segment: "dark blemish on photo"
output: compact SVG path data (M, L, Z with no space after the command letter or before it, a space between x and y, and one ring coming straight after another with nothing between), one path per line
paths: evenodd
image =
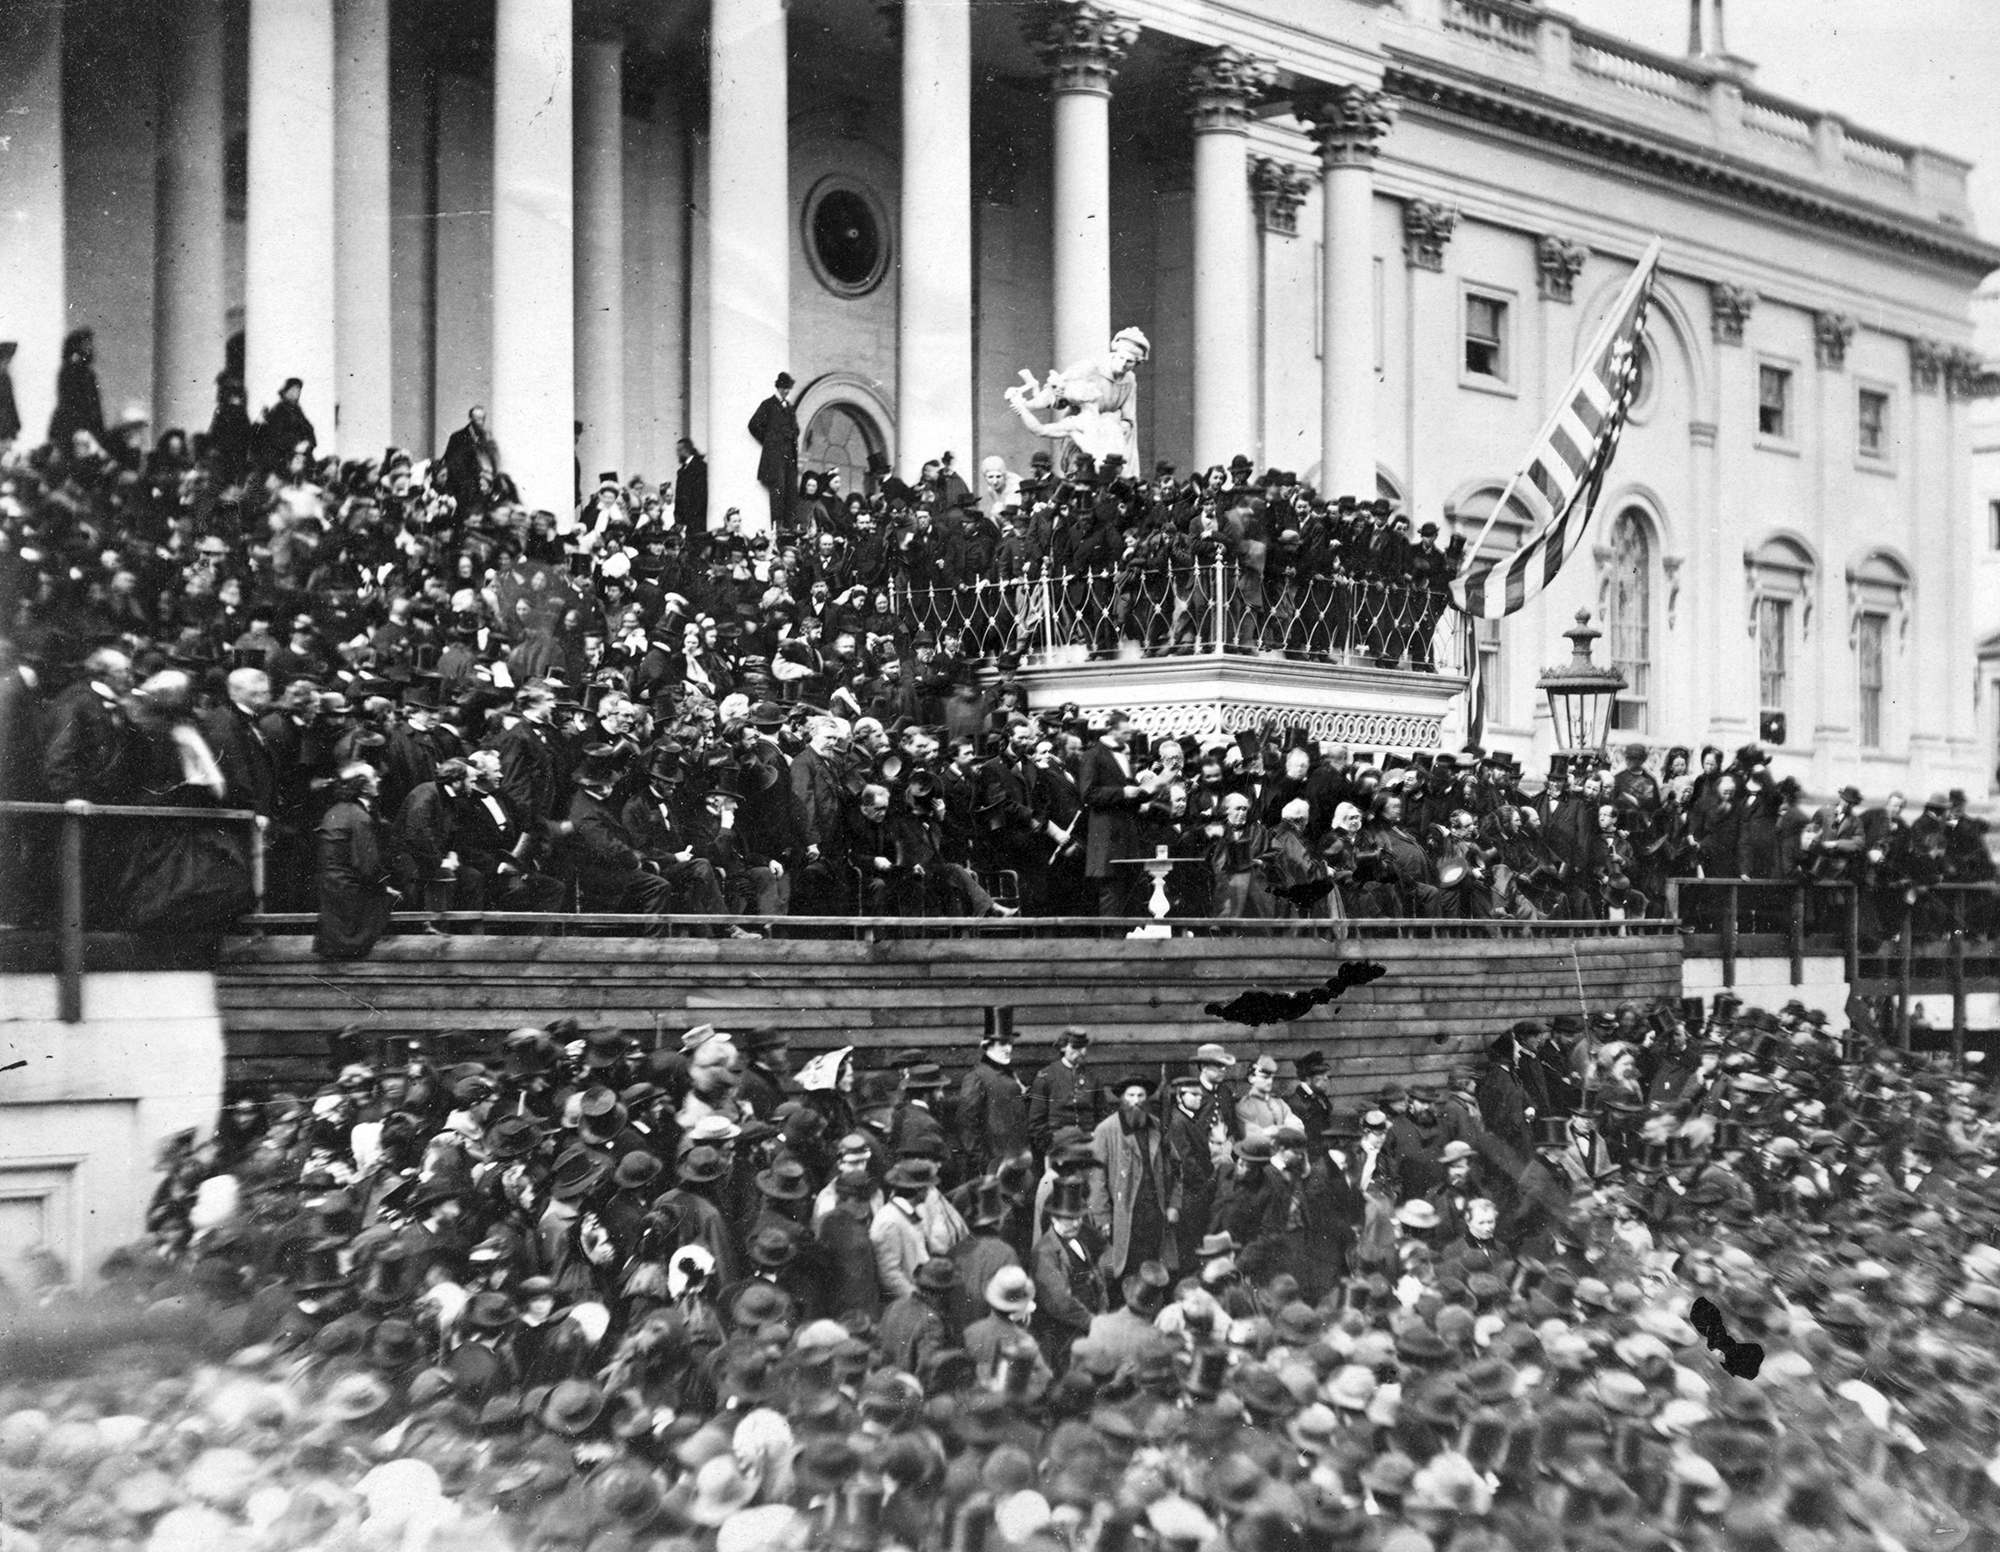
M1251 1027L1300 1019L1315 1008L1329 1004L1351 989L1369 984L1387 974L1387 967L1377 963L1358 961L1342 965L1337 974L1319 986L1296 992L1272 992L1256 988L1241 993L1226 1003L1211 1002L1205 1005L1204 1013Z
M1720 1311L1714 1303L1705 1297L1696 1298L1689 1315L1689 1321L1704 1339L1710 1349L1718 1354L1724 1370L1733 1376L1748 1380L1757 1378L1765 1355L1762 1345L1752 1342L1737 1342L1729 1337Z

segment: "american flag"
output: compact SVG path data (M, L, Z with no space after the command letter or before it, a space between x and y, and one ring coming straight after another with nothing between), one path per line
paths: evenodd
M1614 455L1636 384L1638 352L1655 278L1661 243L1653 240L1521 468L1507 485L1452 587L1455 604L1468 616L1497 620L1515 612L1550 583L1584 537L1604 475ZM1510 555L1498 557L1480 554L1494 523L1504 517L1533 531L1530 539Z

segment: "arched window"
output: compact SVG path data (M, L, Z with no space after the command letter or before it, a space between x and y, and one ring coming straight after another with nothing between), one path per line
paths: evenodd
M1855 657L1857 741L1864 750L1884 748L1896 696L1892 663L1907 617L1909 575L1898 559L1879 551L1871 553L1847 575L1850 598L1850 638Z
M1750 606L1750 633L1758 654L1759 721L1792 710L1800 655L1796 646L1811 629L1816 561L1796 540L1778 534L1744 555Z
M1646 518L1636 509L1626 509L1613 524L1604 599L1605 625L1611 663L1625 675L1626 687L1619 694L1613 708L1612 730L1644 735L1652 732L1651 668L1652 664L1652 550Z
M841 477L841 494L867 490L869 454L885 451L885 442L872 417L857 405L842 401L824 404L810 419L801 441L801 467L837 471Z

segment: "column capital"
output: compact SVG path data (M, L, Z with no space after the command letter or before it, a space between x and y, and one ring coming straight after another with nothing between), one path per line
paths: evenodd
M1241 132L1247 126L1249 107L1276 80L1277 69L1274 63L1230 46L1218 46L1199 55L1189 70L1190 111L1195 132Z
M1300 94L1294 105L1294 115L1306 124L1321 151L1325 169L1349 165L1371 165L1395 116L1394 100L1383 91L1350 83L1315 87Z
M1713 338L1717 344L1741 345L1746 324L1759 298L1753 289L1725 281L1715 281L1710 284Z
M1087 92L1107 95L1124 58L1141 33L1140 24L1092 0L1046 0L1025 23L1029 42L1051 72L1056 92Z
M1856 331L1856 323L1846 315L1823 310L1814 315L1814 342L1816 362L1822 370L1842 371L1848 346Z
M1977 350L1964 346L1953 346L1946 349L1943 368L1946 391L1952 400L1984 399L2000 396L2000 373L1990 368Z
M1908 341L1911 369L1912 391L1921 394L1934 394L1940 391L1949 362L1950 348L1940 341L1928 338L1913 338Z
M1588 247L1554 232L1539 236L1537 245L1538 287L1542 298L1568 304L1573 301L1574 283L1589 255Z
M1405 259L1409 267L1442 272L1444 251L1454 232L1459 216L1457 207L1431 201L1413 200L1405 203L1403 213Z
M1251 162L1249 180L1257 209L1260 231L1293 238L1298 232L1298 211L1318 178L1308 169L1267 157L1258 157Z

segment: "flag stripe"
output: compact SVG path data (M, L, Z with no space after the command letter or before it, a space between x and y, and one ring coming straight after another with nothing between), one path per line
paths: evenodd
M1530 537L1501 566L1492 557L1471 556L1453 586L1459 606L1469 615L1498 620L1516 611L1552 582L1587 531L1603 476L1616 452L1634 386L1636 354L1656 278L1657 242L1641 262L1595 349L1557 402L1559 406L1500 499L1494 517L1526 525Z

